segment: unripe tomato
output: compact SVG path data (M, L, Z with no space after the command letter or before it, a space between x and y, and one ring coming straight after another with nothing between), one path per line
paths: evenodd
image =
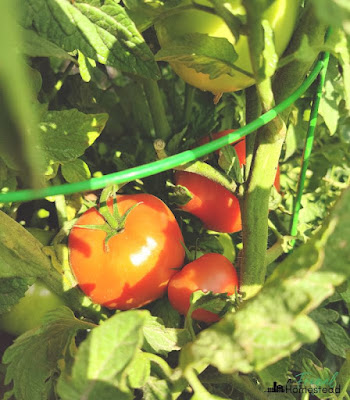
M38 279L32 286L30 286L26 292L24 297L20 299L18 303L12 307L12 309L8 312L0 315L0 330L16 336L20 335L27 331L40 326L41 325L43 316L48 312L60 306L64 305L64 300L52 292Z
M231 31L223 20L214 14L204 11L196 9L187 9L171 15L160 20L155 26L159 42L162 47L170 47L174 40L181 40L181 36L185 34L198 33L206 34L212 37L225 38L233 45L238 56L234 64L235 66L252 74L252 69L250 59L248 40L246 35L241 34L237 42ZM175 72L186 82L202 90L210 91L215 94L240 90L252 85L255 83L254 79L240 72L235 71L233 76L224 74L214 79L210 79L209 74L198 72L193 68L186 67L185 62L177 61L170 62L170 64ZM268 20L274 33L276 51L278 55L282 54L290 41L294 28L298 13L299 5L299 0L275 0L266 10L263 15L264 19ZM240 0L235 0L230 2L230 7L235 15L245 15L245 10ZM199 2L206 6L210 7L212 3L202 0Z
M208 253L183 267L183 269L174 275L171 279L168 286L168 295L171 305L181 314L186 315L190 306L190 297L192 293L198 290L207 291L211 291L214 293L226 293L230 295L234 294L238 286L238 279L236 271L234 267L227 258L222 255L215 253ZM205 322L215 322L219 320L219 316L212 312L202 309L197 309L192 314L192 318Z
M81 289L96 303L112 308L124 310L140 307L162 296L165 292L169 280L183 264L184 256L184 250L181 243L183 239L180 229L174 216L170 210L160 199L148 194L137 194L133 195L117 195L117 204L120 215L124 215L130 208L138 204L127 216L124 229L111 238L108 242L109 251L105 245L106 233L100 230L94 229L79 228L79 225L101 225L106 222L96 208L91 208L80 217L74 226L69 237L70 264ZM112 200L108 204L112 213Z

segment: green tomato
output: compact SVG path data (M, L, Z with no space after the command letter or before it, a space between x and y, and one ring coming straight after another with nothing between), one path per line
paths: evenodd
M252 74L252 69L250 61L249 48L247 36L240 35L237 42L231 31L226 24L220 17L202 10L194 9L182 11L164 18L159 22L155 24L158 39L161 47L171 47L173 40L181 40L181 36L185 34L196 33L206 34L212 37L225 38L234 45L238 58L234 65ZM250 86L255 83L254 79L240 72L235 72L234 76L224 74L214 79L210 79L209 74L198 72L195 69L187 67L186 64L180 61L175 61L170 63L174 71L186 82L202 90L213 92L215 94L240 90ZM299 10L300 0L275 0L267 9L264 13L263 17L269 21L270 25L274 32L276 53L280 55L284 52L291 38L295 25ZM245 15L245 9L241 4L241 0L234 0L229 3L232 11L236 15ZM209 2L202 0L203 5L210 6Z
M64 301L58 296L45 287L45 286L41 281L37 280L32 286L30 286L26 292L24 297L20 299L18 303L12 307L12 309L8 312L0 315L0 330L16 336L20 335L27 331L40 326L44 315L49 311L58 307L64 305Z

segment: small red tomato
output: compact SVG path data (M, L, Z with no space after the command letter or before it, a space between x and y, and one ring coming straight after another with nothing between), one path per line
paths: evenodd
M179 208L190 213L198 217L203 223L206 228L217 232L230 233L240 232L242 228L240 207L237 197L222 186L200 175L183 171L176 171L174 176L176 185L180 185L186 187L190 192L193 198L185 205ZM241 166L245 164L246 160L245 138L233 143ZM233 132L233 130L227 130L212 134L214 140ZM275 182L275 187L280 192L279 179L279 169L278 167ZM209 138L206 137L200 141L201 145L209 142Z
M236 196L219 184L208 179L200 175L183 171L175 171L175 181L176 185L180 185L186 187L190 192L193 198L186 204L180 208L198 217L204 224L206 228L219 232L231 233L240 231L242 229L241 218L241 214L238 200Z
M233 295L238 287L238 279L236 271L234 267L227 258L220 254L214 253L208 253L183 267L183 269L174 275L171 279L168 286L168 295L171 305L181 314L186 315L190 306L190 297L192 293L198 290L207 291L211 291L214 293L226 293L229 295ZM220 319L218 315L204 309L197 309L192 314L192 318L205 322L215 322Z
M180 229L174 216L170 210L160 199L148 194L137 194L133 195L117 195L117 204L120 215L124 215L126 211L137 204L131 211L126 219L124 229L111 238L108 242L109 251L105 245L106 232L97 229L79 228L79 225L102 225L106 222L96 208L91 208L80 217L71 231L69 238L70 264L80 287L95 303L111 308L124 310L140 307L160 297L165 293L169 280L183 264L184 256L184 250L181 243L183 239ZM112 200L108 204L112 213Z

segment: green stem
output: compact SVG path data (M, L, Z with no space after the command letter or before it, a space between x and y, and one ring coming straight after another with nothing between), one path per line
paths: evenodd
M151 113L155 131L157 137L162 139L166 141L170 137L171 133L171 129L166 116L165 110L158 85L156 81L149 79L145 79L143 85L144 89Z
M166 378L170 378L173 372L173 370L172 369L164 359L154 354L145 352L144 355L146 357L152 362L158 365L162 370Z
M61 89L65 81L74 65L75 65L74 62L71 62L67 67L64 72L61 78L58 80L57 81L51 92L48 94L47 99L46 101L49 103L54 99L57 94Z
M252 158L251 168L241 203L243 234L243 255L241 269L241 292L246 299L255 295L260 289L265 281L266 269L265 261L268 237L268 212L270 191L274 181L279 158L286 131L284 123L280 118L276 118L259 130L256 140L256 150ZM247 13L247 24L249 33L248 40L252 67L257 83L257 91L263 112L270 110L274 105L274 98L270 77L261 78L264 65L267 61L262 56L265 45L263 29L261 23L263 11L260 0L242 0Z
M296 237L298 230L298 224L299 214L301 207L301 200L305 183L306 175L312 150L313 146L315 130L316 129L318 114L319 105L321 100L329 59L329 53L327 53L324 58L324 68L320 73L317 87L312 106L308 130L304 148L303 157L300 175L298 185L297 194L294 205L293 215L291 227L291 235ZM295 244L295 239L292 240L292 246L296 245Z
M55 203L57 214L59 228L61 229L67 221L67 213L65 196L63 195L57 195L59 196L55 196ZM57 175L52 181L54 185L59 185L62 183L59 177Z
M261 108L258 97L256 87L252 86L246 89L246 122L247 124L259 117L261 113ZM249 175L253 158L254 150L255 146L256 132L253 132L246 137L246 153L245 176L245 180L248 180Z
M184 374L187 380L191 386L195 393L198 398L202 398L204 399L210 396L209 392L208 392L202 384L194 370L195 369L189 368L187 368Z
M276 118L274 125L269 124L260 130L257 137L258 146L256 151L251 173L242 201L243 248L243 254L241 270L241 292L247 298L251 297L257 293L264 283L266 271L265 260L268 237L268 228L269 198L271 189L275 178L279 157L286 132L285 125Z
M185 93L185 98L184 117L185 124L186 126L189 122L191 117L193 107L193 103L196 89L192 86L188 84L186 84Z

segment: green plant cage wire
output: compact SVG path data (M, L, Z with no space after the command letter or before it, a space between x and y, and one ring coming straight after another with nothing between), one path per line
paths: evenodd
M290 234L294 237L297 233L298 218L301 205L301 199L304 187L306 174L313 145L315 131L319 106L326 75L329 59L329 52L324 52L300 87L287 98L279 104L255 120L244 126L232 133L191 150L188 150L161 160L156 161L146 164L85 181L54 186L36 189L28 189L0 194L0 203L19 202L26 202L51 196L64 195L100 189L110 185L118 185L157 174L194 161L202 157L236 141L244 137L260 128L272 120L279 114L292 105L296 100L300 98L318 77L317 88L313 99L305 145L297 193L294 205L293 215ZM328 30L326 38L330 35L330 30Z

